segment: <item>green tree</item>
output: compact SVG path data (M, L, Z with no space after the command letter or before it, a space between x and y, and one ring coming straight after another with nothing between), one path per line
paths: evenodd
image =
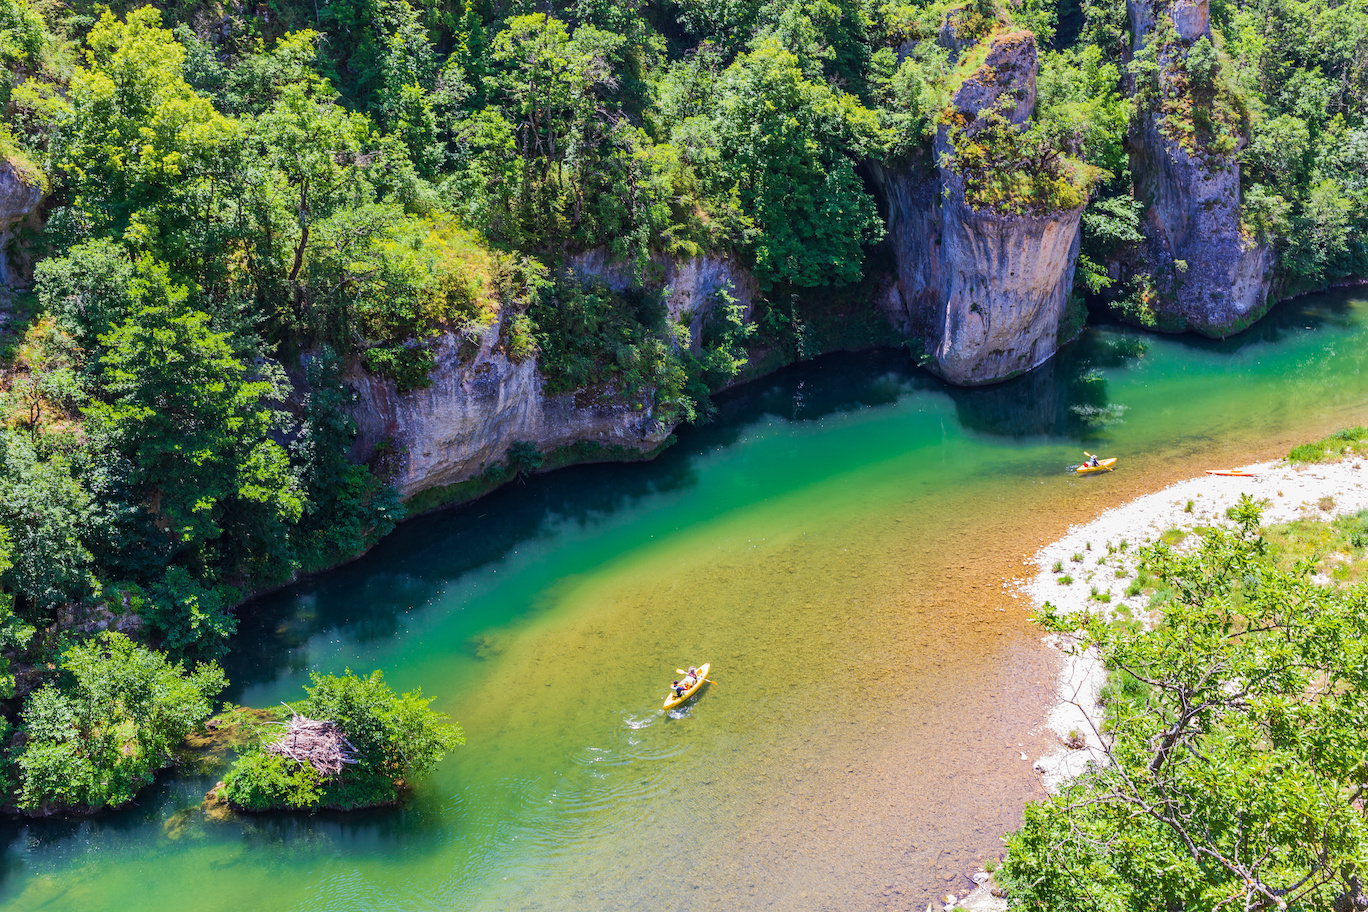
M32 625L24 623L13 611L13 599L11 594L0 592L0 650L21 649L28 645L36 630ZM0 653L0 698L8 699L14 696L15 679L10 670L10 662L8 657ZM6 529L0 525L0 580L12 566L13 548L11 539ZM1 729L0 735L7 734L7 729Z
M245 139L253 162L241 186L254 244L244 253L257 305L271 316L278 333L311 339L340 336L339 313L314 311L305 275L314 226L341 207L370 201L373 190L364 173L373 160L366 147L372 132L368 118L341 108L329 86L311 77L282 86L273 105L253 121Z
M1109 669L1135 683L1134 696L1110 702L1105 764L1091 769L1054 799L1029 806L1024 827L1010 838L1002 875L1016 907L1031 909L1223 909L1355 908L1362 890L1368 835L1362 804L1368 753L1368 587L1341 589L1314 583L1307 563L1286 570L1270 560L1258 530L1260 510L1245 496L1233 513L1237 528L1206 531L1198 548L1179 552L1161 544L1146 551L1141 565L1169 596L1156 604L1160 621L1152 631L1088 618L1081 648L1096 647ZM1076 621L1045 614L1045 622L1054 629L1073 628Z
M340 359L326 347L307 366L308 393L304 403L305 419L290 452L294 461L302 467L302 482L306 498L305 511L292 535L301 565L306 570L324 567L341 556L350 555L387 534L404 513L393 488L382 485L367 466L353 464L346 458L358 428L346 410L356 395L341 381Z
M16 763L20 773L19 806L26 808L95 808L127 804L141 788L151 783L156 772L174 761L174 750L181 740L213 711L211 701L228 683L218 664L200 664L188 673L182 665L168 663L164 655L141 647L122 634L106 632L65 652L62 659L63 678L59 685L47 684L35 691L21 716L27 741Z
M131 467L130 480L137 502L145 504L176 553L194 549L220 536L227 511L256 510L277 524L297 521L304 505L285 450L270 437L280 421L268 401L284 396L284 378L254 377L230 346L228 336L211 330L208 316L185 306L185 290L166 283L156 302L140 307L99 340L105 351L99 362L100 396L86 407L85 416L95 444L126 459ZM148 272L166 282L164 274L152 266Z
M757 277L766 285L782 282L807 287L855 282L862 275L862 246L882 237L882 224L872 200L854 173L851 157L869 150L877 138L877 119L853 97L807 78L797 57L772 37L761 41L726 70L714 119L718 150L715 186L737 188L742 209L754 218L757 231L754 250Z
M135 249L149 252L206 288L222 279L215 269L228 225L220 206L237 125L217 112L210 101L196 93L183 78L184 51L170 31L160 28L160 13L148 5L131 12L122 23L106 9L87 38L86 62L72 74L66 104L57 108L52 159L69 187L75 219L97 237L113 237Z
M8 588L20 596L20 613L46 621L58 605L85 597L96 589L92 556L83 538L91 523L92 504L90 495L74 475L70 459L58 453L42 460L27 437L20 433L0 430L0 525L7 529L14 551L0 578Z

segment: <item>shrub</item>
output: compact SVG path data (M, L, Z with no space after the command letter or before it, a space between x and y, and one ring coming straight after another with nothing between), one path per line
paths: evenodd
M180 663L168 663L164 654L141 647L122 634L106 632L64 653L62 665L66 680L59 685L47 684L35 691L21 717L28 741L17 762L21 775L19 805L24 808L51 807L97 808L124 804L153 779L156 772L172 762L174 747L212 712L211 699L228 684L218 664L199 664L188 674Z
M224 795L235 805L246 808L296 807L301 808L316 806L322 797L323 778L311 765L298 763L263 750L256 750L243 755L224 778Z
M248 810L340 808L348 809L394 803L404 784L427 774L446 752L465 742L461 729L430 709L431 698L424 699L418 690L398 695L385 683L380 670L362 678L348 671L342 676L313 674L311 686L305 688L309 698L291 708L302 715L335 723L356 749L358 763L347 765L338 777L322 777L311 768L269 753L264 742L243 754L224 779L225 796L232 805Z

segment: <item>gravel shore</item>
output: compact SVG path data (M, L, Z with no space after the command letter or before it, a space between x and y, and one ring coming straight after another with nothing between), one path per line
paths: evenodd
M1034 557L1035 575L1015 582L1036 608L1048 602L1064 613L1091 610L1144 616L1146 595L1126 593L1133 580L1138 549L1170 531L1231 524L1225 513L1245 493L1263 504L1263 521L1266 526L1307 518L1324 520L1368 509L1368 473L1362 472L1365 460L1352 456L1340 462L1292 466L1281 460L1244 466L1257 477L1201 475L1107 511L1089 523L1071 528L1064 537L1040 550ZM1107 675L1094 652L1071 654L1068 638L1050 636L1045 641L1064 653L1057 702L1045 724L1061 739L1059 749L1038 759L1035 765L1050 790L1082 770L1101 748L1098 731L1103 713L1096 700ZM1064 741L1082 735L1083 747L1069 748Z

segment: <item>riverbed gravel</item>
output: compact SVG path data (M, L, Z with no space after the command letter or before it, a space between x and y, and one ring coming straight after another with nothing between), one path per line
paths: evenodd
M1244 466L1254 477L1201 475L1107 511L1089 523L1072 527L1064 537L1040 550L1032 560L1036 573L1015 583L1036 609L1048 602L1064 613L1099 611L1111 616L1145 616L1147 596L1132 589L1139 549L1175 529L1187 534L1198 528L1232 524L1226 514L1245 493L1263 505L1263 524L1271 525L1309 518L1324 520L1368 509L1368 473L1362 472L1366 460L1354 456L1335 463L1291 465L1282 460ZM1096 699L1107 675L1094 651L1079 651L1069 637L1049 636L1044 640L1063 654L1057 701L1045 724L1059 738L1060 747L1036 760L1035 767L1051 791L1102 756L1100 733L1102 710ZM1193 536L1183 538L1184 544L1198 540Z

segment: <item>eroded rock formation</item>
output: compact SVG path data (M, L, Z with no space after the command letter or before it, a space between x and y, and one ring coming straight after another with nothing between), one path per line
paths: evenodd
M4 158L0 158L0 286L9 286L19 283L24 277L14 261L12 247L15 232L36 210L45 195L41 178L30 170Z
M1006 379L1036 367L1056 352L1078 253L1081 208L1045 215L1020 215L973 207L966 199L964 181L947 163L950 147L944 126L935 142L935 165L922 159L896 171L876 166L873 170L888 208L888 230L897 266L897 280L885 306L903 330L924 343L929 367L954 384L973 385ZM994 35L984 65L962 83L953 100L958 114L970 125L987 108L999 106L1013 123L1023 125L1034 111L1037 58L1034 37L1026 31Z
M597 249L571 257L570 267L583 277L600 280L616 291L623 291L641 284L660 289L664 295L668 320L679 323L687 315L693 344L696 351L701 338L703 323L719 300L719 292L725 292L742 307L745 318L749 319L752 307L759 294L755 278L733 258L707 254L682 260L655 255L640 272L631 264L612 260L605 250Z
M1240 166L1237 150L1222 151L1179 142L1165 131L1162 111L1148 111L1130 136L1132 170L1135 176L1138 197L1149 204L1142 221L1144 263L1158 293L1153 305L1161 330L1191 330L1218 338L1242 329L1262 315L1269 305L1274 256L1270 245L1258 243L1242 230L1240 214ZM1149 0L1127 0L1136 51L1155 38L1157 17L1170 18L1178 39L1158 49L1162 84L1168 84L1183 52L1193 42L1210 35L1208 0L1177 0L1152 6Z
M605 403L590 395L546 395L535 357L514 361L500 344L500 325L497 321L473 339L450 332L437 342L430 387L399 392L394 382L357 368L346 379L358 395L352 411L360 429L352 456L367 461L385 444L394 451L395 484L403 498L471 479L505 459L511 444L531 442L543 453L587 442L602 446L606 455L624 450L645 453L660 447L674 428L655 419L649 396L640 400ZM686 261L657 263L666 283L662 290L673 320L690 313L696 345L703 320L721 288L748 308L756 291L753 278L729 259L699 258ZM636 282L631 270L594 255L579 259L574 268L622 290Z

